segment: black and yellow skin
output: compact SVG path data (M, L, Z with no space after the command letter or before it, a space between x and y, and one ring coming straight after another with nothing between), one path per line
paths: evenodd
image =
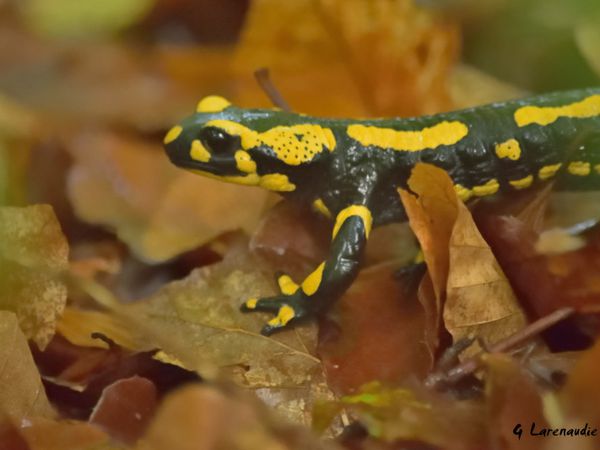
M261 186L296 200L312 204L315 209L333 220L332 240L329 256L299 285L285 275L278 278L281 295L272 298L247 300L242 307L242 311L267 311L277 315L263 328L263 334L269 334L290 324L319 312L343 293L356 277L365 245L372 227L407 219L397 192L398 187L405 187L416 162L426 162L444 169L452 178L458 195L463 201L500 194L509 195L554 179L561 189L600 189L600 87L545 95L425 117L364 120L324 119L276 110L246 109L237 108L221 97L207 97L199 103L197 112L171 129L165 138L166 151L174 164L206 176L240 184Z

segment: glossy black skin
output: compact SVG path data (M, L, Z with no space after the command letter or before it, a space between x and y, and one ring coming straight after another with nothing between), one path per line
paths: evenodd
M455 183L468 188L484 184L494 177L500 184L499 193L511 194L516 191L507 181L534 175L535 184L543 183L537 177L538 169L551 164L584 161L600 165L600 117L584 118L560 118L550 125L531 124L520 128L515 122L514 111L525 106L560 106L576 102L592 95L600 94L600 88L594 88L546 95L431 116L413 118L368 120L318 119L297 114L270 110L248 110L230 107L219 113L195 114L182 123L184 131L178 140L166 146L169 157L178 166L208 171L220 175L241 175L226 152L221 151L218 161L204 164L189 159L190 142L200 136L207 120L223 119L242 124L255 131L262 132L279 125L318 124L333 131L337 144L334 152L324 151L312 161L298 166L290 166L277 159L273 151L267 147L249 150L260 174L285 173L297 187L295 191L283 195L297 201L311 203L320 197L334 217L348 205L364 205L372 212L374 226L405 220L406 216L396 188L406 188L412 169L417 162L431 163L447 171ZM330 256L326 262L323 280L317 293L309 298L300 292L292 296L283 295L261 300L254 310L277 312L282 305L292 306L296 313L295 321L314 314L328 305L344 292L356 276L366 240L364 224L355 216L345 221L331 247ZM469 134L456 144L414 152L399 151L372 146L365 147L347 135L347 126L355 123L399 130L420 130L444 121L460 121L468 126ZM600 176L594 172L588 177L576 177L562 170L557 175L558 187L566 189L591 189L600 187ZM518 160L500 159L495 152L495 145L513 138L518 140L523 153ZM267 327L262 330L266 335L282 327ZM223 149L233 145L230 140L223 144Z

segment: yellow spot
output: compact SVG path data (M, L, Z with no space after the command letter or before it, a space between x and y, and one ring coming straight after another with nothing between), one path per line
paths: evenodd
M264 188L272 191L281 192L290 192L295 190L296 188L295 184L291 183L288 178L287 175L275 173L276 174L268 174L260 176L259 185Z
M600 95L593 95L580 101L562 106L552 107L524 106L515 111L514 116L517 125L521 127L535 123L544 126L552 123L561 117L580 118L587 118L600 115Z
M201 162L206 162L210 161L211 155L209 151L205 148L199 140L193 140L190 152L190 157L195 160Z
M251 309L255 309L258 301L258 299L254 298L250 298L252 299L248 299L245 303L246 308Z
M595 164L594 169L597 174L600 174L600 164L596 165Z
M562 164L558 163L556 164L544 166L543 167L539 169L538 176L541 180L544 180L553 177L560 168Z
M473 195L478 196L486 196L495 194L499 188L499 184L497 179L492 179L482 185L478 186L473 186L472 189Z
M576 161L570 163L567 169L570 174L578 176L586 176L590 174L591 170L591 164L587 162L580 161Z
M352 205L342 210L337 216L332 235L332 239L335 239L336 236L344 222L350 217L357 216L361 218L365 227L365 234L368 239L370 233L372 225L372 215L370 211L367 207L360 205Z
M367 126L356 124L348 126L347 133L351 138L359 142L364 146L373 146L400 151L419 151L427 149L434 149L442 145L454 145L468 135L468 127L464 123L457 121L444 121L438 124L416 131L400 131L389 128L381 128L373 126Z
M313 295L318 289L321 283L324 269L325 267L325 262L323 262L309 275L305 279L302 284L302 289L305 294L309 296Z
M299 285L292 280L288 275L281 275L278 279L278 283L281 293L288 295L294 295L299 288Z
M237 150L234 156L236 161L237 168L242 172L251 173L256 173L256 163L252 159L248 152L241 150Z
M330 211L324 203L322 199L318 197L312 204L314 209L323 215L328 218L332 218L332 215Z
M279 310L277 316L269 321L268 324L273 327L283 327L291 320L295 317L295 313L292 307L288 305L283 305Z
M455 184L454 187L455 191L457 195L461 201L465 202L471 198L473 194L473 192L469 189L459 184Z
M207 96L200 101L197 106L196 110L198 113L202 113L219 112L230 106L232 104L227 100L220 96Z
M261 146L266 146L272 149L278 159L288 165L299 165L312 160L319 154L326 150L333 151L336 145L336 141L332 131L319 125L305 124L290 126L278 126L261 133L255 131L235 122L226 120L211 120L205 125L220 128L229 134L240 137L242 148L248 150Z
M525 177L520 179L514 180L509 180L509 184L512 186L516 189L523 189L529 187L533 182L533 175L529 175Z
M495 148L496 154L499 158L507 158L513 160L519 160L521 153L521 149L520 145L518 141L514 139L510 139L502 143L496 144Z
M163 142L165 145L170 143L177 139L183 130L182 126L176 125L169 130L165 136Z

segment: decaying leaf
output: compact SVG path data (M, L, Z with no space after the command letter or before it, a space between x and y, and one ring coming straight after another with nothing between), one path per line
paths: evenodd
M222 261L224 262L196 270L186 279L169 284L149 300L123 307L117 311L134 327L146 336L146 342L178 360L188 369L197 371L203 377L213 378L219 373L234 379L238 384L255 390L297 421L307 421L306 410L313 400L312 396L329 395L323 385L322 369L319 359L315 356L316 334L314 325L301 325L268 338L258 333L269 316L261 314L242 314L238 308L247 298L274 295L273 269L247 251L247 242L243 242ZM287 390L286 396L273 394L280 389Z
M224 183L187 173L172 167L160 146L124 138L108 133L82 134L70 144L76 163L69 175L69 194L78 216L87 221L115 228L120 238L127 243L141 258L155 262L167 260L178 254L201 245L224 231L241 227L251 230L255 227L263 209L268 195L267 191Z
M489 246L482 237L465 205L458 202L458 214L449 244L450 261L447 288L447 296L444 308L444 323L455 342L465 337L477 336L490 343L496 342L511 335L526 324L525 314L518 302L508 281Z
M329 384L336 393L345 394L355 393L360 386L375 380L396 385L409 378L423 376L431 367L433 362L426 346L425 325L425 315L422 307L413 296L407 296L407 289L393 277L395 265L378 265L362 271L356 281L336 305L331 315L336 324L326 322L321 324L319 348L319 355L325 366Z
M417 194L417 198L405 191L399 191L411 225L421 245L437 299L436 311L440 311L443 303L443 317L445 326L456 342L464 337L476 336L488 342L495 342L512 334L525 324L525 316L518 303L507 280L489 247L480 234L468 210L457 198L450 178L443 170L429 165L419 164L414 169L408 183L411 191Z
M33 339L41 349L49 342L54 332L57 319L65 306L67 291L61 277L68 268L68 245L51 207L47 205L36 205L23 208L9 207L0 207L0 284L0 309L11 310L17 314L22 329L28 338Z
M485 418L481 404L476 401L457 401L453 398L433 392L429 392L418 386L391 388L375 381L364 386L354 395L342 397L339 401L332 403L340 410L344 408L358 418L367 428L370 435L386 442L405 441L411 442L415 441L425 443L431 446L452 449L468 449L485 448ZM330 403L324 411L320 405L315 414L330 414L336 412ZM326 423L326 417L322 417L318 420Z
M55 416L53 410L47 399L41 379L30 352L26 338L20 329L16 315L12 312L0 311L0 349L0 419L6 416L10 417L18 423L23 418L36 416L45 417Z
M148 431L136 447L137 450L158 450L169 449L176 450L209 449L253 450L257 449L274 450L335 450L339 447L332 442L322 441L295 427L282 424L252 399L212 387L204 386L197 386L184 388L168 397L158 411Z
M253 1L237 52L234 69L238 80L238 99L242 105L268 105L265 95L257 87L248 68L270 67L275 83L291 106L298 111L320 115L350 116L381 115L407 115L438 111L450 107L445 77L457 56L458 32L453 24L418 6L411 0L396 0L384 2L327 0L297 0L289 3L272 0Z
M540 450L545 449L546 443L538 437L531 436L530 431L531 424L535 423L538 428L547 427L548 423L544 415L541 389L537 387L533 378L513 359L506 355L498 354L489 354L484 357L486 372L486 396L489 418L490 440L501 449L515 449ZM515 435L517 425L521 431L521 436Z

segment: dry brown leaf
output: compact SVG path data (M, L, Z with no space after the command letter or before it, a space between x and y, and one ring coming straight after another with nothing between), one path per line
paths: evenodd
M320 360L315 356L316 334L314 324L301 325L268 338L258 333L269 315L257 314L242 314L238 308L247 298L274 295L273 269L248 252L245 241L221 263L195 270L186 279L169 284L148 300L118 309L130 326L144 335L147 344L160 349L189 369L197 371L202 377L213 378L218 374L225 375L244 387L251 389L296 421L305 422L309 420L307 411L315 397L330 396L324 382Z
M449 257L448 244L457 215L458 201L451 183L443 170L430 165L418 164L414 167L408 183L411 191L418 195L418 198L404 190L399 190L400 196L408 217L410 225L420 244L428 269L428 273L422 283L419 298L425 308L427 320L427 331L428 341L433 343L433 352L437 347L438 335L442 318L443 303L445 299L449 264ZM426 292L432 290L435 295L425 295Z
M76 159L76 163L69 175L69 195L78 215L86 221L115 228L120 238L125 241L141 258L152 261L163 261L205 243L224 231L241 227L252 230L258 221L267 200L268 193L263 190L223 183L185 172L171 166L161 147L107 133L91 133L81 135L70 143L71 152Z
M450 260L447 287L447 295L443 314L445 326L456 342L463 338L475 336L481 338L486 342L493 343L510 336L526 324L526 317L514 294L508 281L490 248L481 235L476 226L469 211L463 203L458 202L458 214L449 243ZM471 347L467 354L477 350Z
M54 412L47 399L41 379L30 352L26 338L20 329L16 315L12 312L0 311L0 363L0 416L9 415L17 424L25 417L39 416L50 417L54 416Z
M11 310L17 314L22 329L27 337L34 340L40 348L44 348L54 334L56 321L66 303L67 289L61 277L68 268L68 244L50 205L36 205L23 208L11 207L0 207L0 289L0 309Z
M535 422L537 429L549 426L544 416L542 399L540 390L536 385L532 377L523 370L514 359L506 355L498 354L489 354L484 357L486 369L486 395L489 417L489 427L492 443L492 448L536 450L545 449L546 442L538 437L531 436L529 432L532 423ZM515 435L513 430L519 425L523 435L519 438Z
M411 190L417 194L418 199L406 191L399 191L411 225L421 245L437 301L434 311L443 312L444 324L456 342L466 336L477 336L488 342L495 342L512 334L525 324L525 316L516 299L509 284L493 254L479 232L467 208L458 200L451 180L443 170L430 165L419 164L414 168L408 183Z
M136 450L209 450L213 449L244 450L335 450L339 447L331 442L322 441L301 430L280 423L251 399L221 391L214 387L204 386L190 386L175 392L164 401L146 434L138 444Z
M61 421L42 418L33 418L26 421L19 430L20 434L27 443L30 450L122 450L126 449L118 444L113 444L108 436L98 428L90 424L84 422L61 420Z
M297 0L291 3L274 0L253 1L237 52L234 69L238 80L238 100L245 106L267 106L268 102L252 77L251 70L260 67L270 67L276 85L294 109L311 114L341 116L390 115L412 115L435 112L449 108L450 103L446 87L446 74L457 58L458 38L457 28L452 24L419 7L411 0L397 0L382 2L363 0Z

